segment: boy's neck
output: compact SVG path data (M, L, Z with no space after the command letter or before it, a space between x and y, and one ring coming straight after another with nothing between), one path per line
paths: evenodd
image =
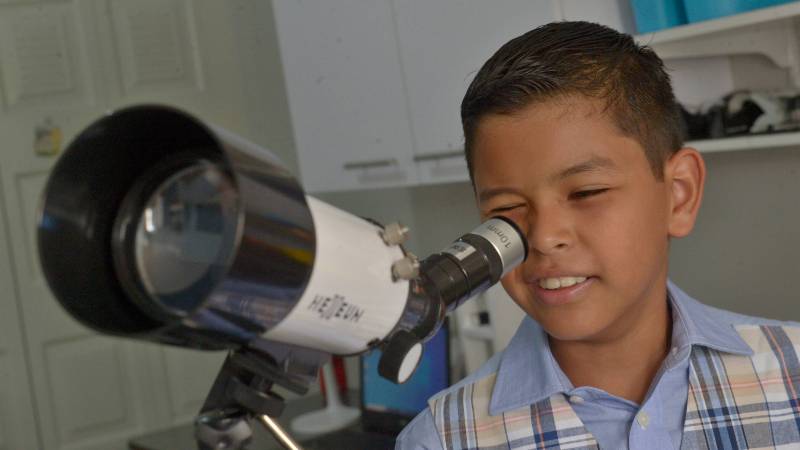
M603 390L613 395L641 404L644 400L647 393L669 350L671 342L672 319L670 305L665 295L662 301L647 302L643 307L631 312L631 317L624 318L625 324L618 324L626 332L616 333L614 337L607 339L587 341L560 341L549 337L551 352L563 371L575 387L590 386Z

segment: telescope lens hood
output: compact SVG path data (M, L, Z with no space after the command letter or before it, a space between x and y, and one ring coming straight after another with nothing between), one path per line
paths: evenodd
M83 323L101 332L127 335L151 332L169 324L171 315L139 307L129 300L129 292L121 283L115 267L112 242L115 238L115 224L127 195L154 168L179 154L189 155L208 164L216 164L224 174L226 165L225 157L213 134L198 121L179 111L162 106L139 106L121 110L98 120L81 133L68 147L53 169L44 191L38 230L38 249L44 275L56 297L66 310Z

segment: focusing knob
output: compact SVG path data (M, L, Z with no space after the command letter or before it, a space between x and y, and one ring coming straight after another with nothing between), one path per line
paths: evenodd
M393 335L384 349L378 365L378 372L383 377L398 384L403 383L409 379L416 369L420 361L422 354L422 344L417 337L408 331L404 330L400 330Z
M403 258L394 262L391 268L393 280L395 281L402 280L409 280L417 278L419 275L420 264L418 259L412 254L408 254Z
M386 244L391 246L394 245L399 245L403 243L407 240L409 231L408 227L397 222L388 224L384 227L380 234Z

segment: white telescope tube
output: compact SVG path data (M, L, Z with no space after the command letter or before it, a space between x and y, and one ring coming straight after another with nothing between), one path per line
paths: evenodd
M409 280L392 280L391 268L394 262L405 257L400 247L386 245L380 235L382 228L311 197L306 197L315 225L317 244L313 271L304 293L290 313L279 323L264 334L266 339L303 345L335 354L354 354L367 350L370 342L382 339L395 327L405 307L409 291Z

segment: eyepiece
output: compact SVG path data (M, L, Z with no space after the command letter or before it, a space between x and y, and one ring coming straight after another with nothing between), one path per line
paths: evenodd
M383 377L400 384L411 375L419 358L420 343L432 337L442 323L445 313L456 308L466 300L486 290L527 258L527 244L525 236L512 220L502 217L493 217L482 224L473 231L462 236L445 249L426 258L420 264L420 278L410 294L406 317L411 320L400 320L403 327L397 331L386 341L379 366L379 372Z
M504 217L493 217L483 223L473 231L461 237L441 252L432 255L421 262L421 273L429 293L440 298L449 309L453 309L469 298L482 292L500 280L500 278L527 258L527 244L524 234L511 220Z

